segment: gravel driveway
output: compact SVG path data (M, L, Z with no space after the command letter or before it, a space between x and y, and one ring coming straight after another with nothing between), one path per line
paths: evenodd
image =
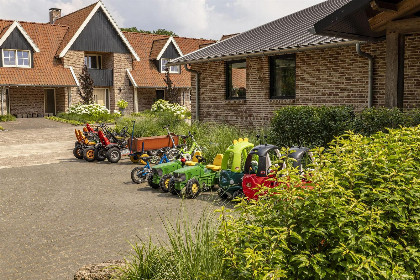
M88 163L82 160L76 160L71 153L74 143L74 126L54 122L42 119L20 119L14 122L1 125L10 131L0 132L0 274L2 279L72 279L75 272L85 264L96 263L111 259L120 259L127 255L130 248L129 242L135 242L140 239L147 241L150 235L153 239L167 240L162 225L162 220L174 221L181 216L187 216L195 222L203 211L213 211L225 202L219 201L215 193L204 193L196 199L183 201L177 197L154 190L146 185L131 184L130 172L134 165L126 158L116 165L105 162Z

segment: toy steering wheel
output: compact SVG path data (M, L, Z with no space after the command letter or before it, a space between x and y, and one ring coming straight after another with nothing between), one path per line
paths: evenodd
M196 157L199 163L206 162L206 159L199 155L194 156Z

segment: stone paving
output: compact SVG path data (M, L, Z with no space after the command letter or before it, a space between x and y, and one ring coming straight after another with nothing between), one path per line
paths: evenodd
M75 272L84 265L114 259L121 259L129 254L130 244L141 239L147 241L150 235L154 240L166 240L162 220L168 220L174 222L177 218L187 216L195 222L203 211L212 211L226 202L218 201L216 193L205 193L194 200L182 200L177 197L154 190L146 185L131 184L130 174L133 164L125 158L119 164L99 163L88 163L82 160L76 160L71 153L74 142L74 126L52 123L50 120L22 120L20 124L1 125L10 130L0 133L0 279L72 279ZM44 146L48 142L52 146Z

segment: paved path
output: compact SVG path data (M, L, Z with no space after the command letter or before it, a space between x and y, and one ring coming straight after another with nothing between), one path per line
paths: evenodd
M133 166L126 158L118 164L100 163L88 163L82 160L77 160L72 156L73 137L73 126L59 124L44 120L25 121L19 127L16 123L3 126L11 131L0 133L0 164L3 168L0 172L0 279L72 279L75 272L85 264L96 263L111 259L122 259L130 249L130 242L135 242L140 238L147 241L149 235L156 239L166 239L161 219L174 221L181 216L187 216L194 221L198 219L203 211L212 211L222 204L214 193L206 193L194 200L182 200L175 196L161 193L145 185L131 184L130 173ZM57 142L48 149L42 143L38 145L36 139L45 139L46 143L55 138ZM26 138L15 138L34 134L38 135L32 142ZM27 149L31 145L36 148ZM18 150L19 156L14 154ZM24 127L28 129L16 129Z

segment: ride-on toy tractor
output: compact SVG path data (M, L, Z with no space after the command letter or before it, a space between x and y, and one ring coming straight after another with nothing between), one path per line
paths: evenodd
M284 159L283 160L278 147L270 144L263 145L260 145L252 149L246 160L244 170L244 176L242 182L243 192L248 199L258 199L261 186L273 188L279 185L279 184L275 178L276 175L274 170L280 168L284 168L285 164ZM288 157L294 159L293 163L293 167L298 167L302 173L304 167L312 162L312 157L308 148L300 147L293 147L289 149Z
M191 161L187 161L182 157L179 159L166 163L155 165L152 169L152 174L148 178L148 182L151 187L156 189L160 187L164 193L169 191L169 183L172 177L172 172L179 169L183 168L185 165L189 166L197 164L198 160L197 156L201 156L201 152L196 152L193 157Z
M245 159L246 159L249 152L254 146L254 144L250 143L247 138L243 139L234 140L232 145L228 147L224 154L223 159L221 166L221 170L219 180L219 186L218 193L221 198L225 198L230 200L234 198L242 195L242 179L244 175L243 168Z
M75 128L75 133L77 141L75 143L75 148L73 149L73 153L75 157L79 159L83 159L84 155L84 150L89 147L93 147L98 143L93 139L87 139L89 138L85 136L81 130L76 130Z
M211 165L204 165L205 160L202 156L197 156L199 163L193 166L188 166L177 170L173 172L173 177L169 183L169 189L172 194L178 194L183 197L190 198L195 198L203 191L209 190L215 185L219 183L219 176L221 168L223 158L223 154L218 154Z

